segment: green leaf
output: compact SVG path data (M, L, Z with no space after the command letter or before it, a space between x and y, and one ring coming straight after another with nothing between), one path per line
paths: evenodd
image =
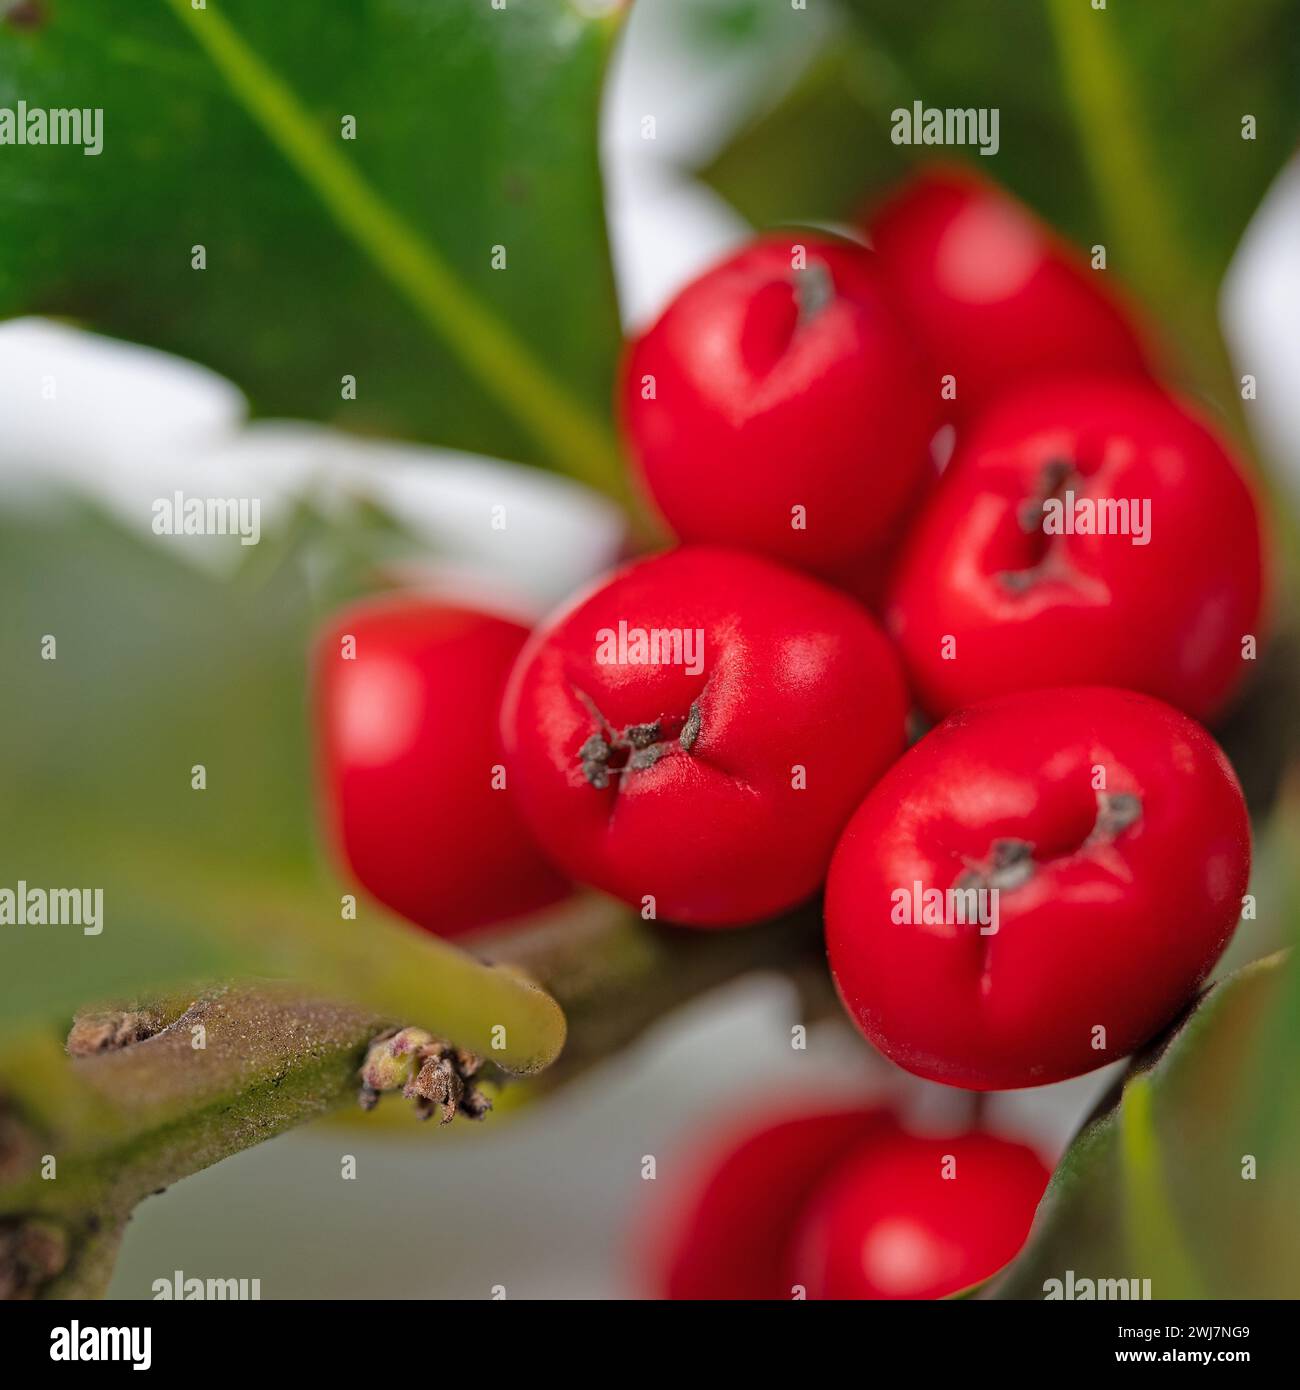
M741 208L757 223L768 224L789 217L781 184L794 161L804 200L801 220L846 219L917 159L971 155L984 170L1029 198L1059 225L1093 228L1087 185L1068 175L1080 162L1051 51L1051 38L1044 14L1037 3L998 7L993 21L987 3L941 0L920 7L905 0L840 0L846 20L828 46L827 55L777 108L764 113L704 174L725 193L741 192ZM996 158L977 158L977 152L893 144L891 113L921 100L927 106L998 107L1001 147ZM758 178L767 160L766 190ZM747 175L740 188L741 159Z
M910 158L971 157L980 168L1037 206L1053 223L1085 242L1096 240L1095 204L1087 180L1080 177L1081 155L1068 104L1063 93L1050 30L1041 0L995 9L977 0L942 0L919 9L900 0L842 0L859 35L890 78L872 138L889 144L891 110L921 101L927 107L986 108L999 110L999 147L997 155L983 158L976 149L902 146Z
M701 172L701 176L756 226L796 225L817 220L849 221L861 208L869 191L881 188L907 172L907 153L887 140L872 138L869 132L888 131L888 114L882 105L882 70L871 50L855 34L844 35L804 73L783 100L751 121Z
M1082 245L1107 244L1113 269L1210 354L1214 293L1247 221L1294 147L1300 124L1300 31L1295 0L1203 0L1194 6L1114 0L1102 11L1081 0L992 5L986 0L841 0L849 26L834 38L828 55L778 107L763 114L702 173L758 224L845 219L894 175L900 158L969 157ZM891 111L918 102L938 108L996 108L1000 114L1000 150L986 159L975 150L891 145ZM1242 117L1256 118L1255 139L1242 140Z
M1077 1137L1051 1180L1027 1248L991 1291L993 1297L1042 1299L1051 1279L1150 1279L1152 1298L1280 1298L1300 1295L1300 1199L1294 1179L1300 1168L1300 972L1295 953L1259 960L1209 990L1152 1053L1136 1060L1121 1086Z
M40 312L73 316L99 329L199 359L239 383L260 413L313 418L508 457L545 462L612 489L619 474L607 420L619 333L604 226L597 158L597 98L616 22L585 18L570 0L529 0L499 10L477 0L377 0L294 9L253 0L212 0L198 11L186 0L61 0L0 24L0 107L103 109L102 152L94 157L66 145L7 147L0 168L0 315ZM356 401L340 398L344 375L357 378ZM205 247L206 269L191 268L195 246ZM491 265L496 247L504 248L506 269ZM355 118L355 139L343 138L347 117Z
M134 992L154 980L226 970L245 960L231 934L194 931L193 920L212 911L214 884L235 899L253 878L303 882L312 868L309 774L302 709L308 597L299 567L281 563L264 577L251 568L231 584L180 564L158 544L143 544L92 511L72 505L42 519L0 516L0 583L7 618L0 630L0 759L7 793L0 805L4 885L103 887L105 929L88 937L74 927L0 926L0 1019L11 1021L71 1008L103 993ZM191 791L191 768L206 768L207 790ZM54 660L42 656L46 638L54 639Z
M267 533L231 580L182 565L158 543L138 540L87 507L72 504L39 518L0 514L0 593L5 594L5 621L0 629L0 757L5 789L0 802L0 887L102 889L102 931L89 935L76 925L0 924L0 1035L13 1036L104 998L134 998L196 978L273 973L372 1008L382 1016L422 1024L515 1070L530 1070L551 1060L564 1041L564 1018L548 995L396 920L365 899L358 920L341 920L339 887L323 869L316 833L307 695L308 654L320 610L367 584L379 555L400 553L401 534L369 520L369 552L357 554L360 530L345 519L334 529L303 509L280 534ZM493 1047L494 1024L507 1027L506 1048ZM201 764L206 785L192 785Z
M1109 230L1134 256L1141 254L1140 278L1159 284L1170 252L1182 255L1210 286L1217 286L1250 216L1293 151L1300 128L1300 17L1295 0L1202 0L1198 5L1113 3L1103 12L1065 0L1044 0L1064 97ZM1243 119L1255 121L1253 138L1243 139Z

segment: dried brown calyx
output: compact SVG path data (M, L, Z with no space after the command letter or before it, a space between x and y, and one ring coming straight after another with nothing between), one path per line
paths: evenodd
M816 320L835 299L836 289L829 267L821 261L812 260L803 269L794 272L794 291L797 310L797 326L803 329Z
M1056 458L1048 461L1042 468L1035 493L1021 503L1017 511L1017 519L1020 529L1034 540L1033 552L1019 569L1001 571L998 577L1004 586L1016 592L1024 591L1053 572L1055 551L1052 536L1045 530L1045 517L1048 503L1061 499L1068 487L1081 477L1078 466L1070 459Z
M598 728L582 743L577 755L584 777L591 786L599 790L607 789L616 776L648 770L667 754L677 750L690 754L701 732L700 701L695 699L685 716L662 715L652 722L633 724L617 729L609 723L589 698L579 692L580 698L592 715Z
M1046 860L1036 858L1034 844L1013 837L994 840L985 861L967 861L967 866L954 885L958 889L993 889L1011 891L1028 881ZM1078 845L1050 856L1051 859L1064 859L1096 845L1111 842L1141 818L1142 800L1136 793L1098 791L1096 795L1097 811L1093 826Z
M491 1109L491 1100L474 1082L484 1063L476 1054L439 1040L423 1029L410 1027L386 1031L372 1042L360 1072L362 1083L359 1101L364 1109L374 1108L382 1092L400 1090L405 1098L413 1101L416 1117L424 1120L439 1112L441 1125L450 1123L458 1113L478 1121Z
M149 1009L132 1009L80 1013L75 1019L65 1045L70 1056L89 1056L126 1047L149 1038L161 1031L166 1024L160 1013Z

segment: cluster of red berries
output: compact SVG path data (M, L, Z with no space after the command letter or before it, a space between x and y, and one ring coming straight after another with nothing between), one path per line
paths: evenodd
M1233 700L1255 655L1266 585L1260 520L1252 490L1219 434L1158 381L1151 347L1083 262L1013 198L972 173L941 168L911 181L869 220L867 246L818 234L766 235L686 287L626 355L622 423L643 489L682 544L619 570L532 634L497 617L416 597L391 597L343 614L323 639L317 666L326 799L347 863L377 899L444 936L535 910L584 883L626 901L646 917L703 929L741 925L791 909L824 888L829 962L848 1012L878 1049L915 1074L976 1090L1036 1085L1079 1074L1131 1053L1174 1017L1212 968L1239 918L1251 861L1247 813L1232 767L1203 727ZM909 709L939 724L904 753Z
M673 1299L936 1299L973 1287L1009 1263L1022 1247L1050 1174L1038 1154L1023 1144L976 1130L938 1137L912 1133L888 1108L814 1110L727 1134L707 1146L688 1190L674 1191L672 1208L645 1232L643 1265L654 1293Z

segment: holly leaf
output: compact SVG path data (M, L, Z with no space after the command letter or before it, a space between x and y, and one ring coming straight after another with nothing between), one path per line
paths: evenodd
M302 911L327 900L318 878L305 691L307 651L322 600L356 590L388 534L371 527L367 557L350 549L361 543L354 527L327 528L307 509L249 551L233 578L183 563L158 542L144 542L88 505L67 499L38 517L0 512L0 589L5 595L6 621L0 629L0 760L7 792L0 805L1 887L91 887L103 891L103 929L89 934L74 926L0 924L0 1021L70 1010L100 996L146 990L155 982L246 968L254 956L238 922L251 916L258 888Z
M845 21L824 58L777 107L761 113L702 173L760 226L790 219L789 179L798 190L800 221L847 219L896 175L903 160L966 157L1009 187L1082 245L1106 242L1123 277L1175 312L1189 280L1210 298L1250 216L1293 149L1300 126L1300 32L1294 0L1207 0L1194 6L1113 2L1102 11L1075 0L1007 6L980 0L841 0ZM997 109L1000 148L988 158L973 149L891 144L892 112L918 101L927 107Z
M506 457L548 463L601 484L614 474L607 420L618 327L596 154L598 93L617 20L586 18L571 0L528 0L499 9L479 0L386 0L302 7L238 0L48 0L0 0L0 108L84 111L87 142L101 111L99 152L64 144L8 146L0 163L0 316L34 312L70 316L100 330L198 359L240 384L260 414L304 417Z
M883 105L882 70L870 48L855 32L840 35L830 50L814 62L776 106L758 113L699 173L755 226L796 225L813 221L849 221L861 209L868 192L885 186L905 173L910 163L906 151L877 136L888 131L888 112Z
M7 619L0 627L0 756L5 794L0 800L0 886L18 898L23 890L89 890L93 922L0 921L0 1037L11 1039L102 1000L135 999L205 978L275 974L372 1008L384 1017L416 1019L481 1052L492 1047L491 1026L511 1017L507 1047L492 1058L524 1071L555 1055L564 1037L563 1017L548 996L395 919L365 898L355 921L342 919L339 885L325 869L317 837L307 692L308 654L321 612L376 583L376 565L411 558L410 540L372 516L360 527L344 516L326 523L306 504L251 549L232 577L183 564L157 542L141 540L85 504L69 501L38 516L0 513L0 584Z
M1074 1141L1048 1187L1026 1248L1007 1273L990 1285L987 1297L1033 1299L1084 1295L1082 1280L1106 1280L1127 1280L1130 1292L1149 1279L1152 1298L1279 1298L1300 1294L1300 1202L1294 1180L1300 1158L1300 1036L1300 972L1293 952L1257 961L1209 989L1153 1051L1137 1059L1118 1088Z
M130 992L174 975L215 973L239 962L232 936L192 930L193 917L206 914L223 879L235 899L254 875L272 872L278 882L305 874L311 861L299 669L306 639L299 574L289 565L259 582L250 571L231 586L178 562L158 545L144 545L89 508L69 503L57 513L39 518L0 515L0 583L6 596L6 622L0 630L0 759L8 792L0 806L5 886L99 888L103 895L102 931L87 933L74 926L4 924L0 1017L10 1021L70 1008L105 993Z

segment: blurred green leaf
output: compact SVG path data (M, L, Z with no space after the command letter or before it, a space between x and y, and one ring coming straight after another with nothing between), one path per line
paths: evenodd
M1049 1279L1151 1279L1151 1297L1293 1298L1300 1294L1300 1197L1295 1180L1300 1164L1300 974L1294 952L1257 961L1209 990L1154 1052L1138 1059L1117 1092L1083 1129L1056 1170L1025 1251L991 1290L993 1297L1042 1299Z
M692 40L698 44L727 49L765 39L779 28L780 16L774 7L763 0L695 0L682 14Z
M1084 0L1048 0L996 6L985 0L840 0L849 24L833 38L827 55L777 107L764 113L702 173L757 224L847 219L894 175L902 158L970 157L1081 244L1107 243L1115 270L1175 316L1191 278L1202 317L1248 219L1294 147L1300 126L1300 7L1295 0L1203 0L1195 5L1115 1L1096 11ZM890 112L919 100L928 107L998 108L1001 148L995 157L937 147L892 145ZM1242 117L1256 117L1256 138L1242 140Z
M1200 0L1197 5L1136 3L1132 0L1113 0L1103 12L1065 0L1042 0L1051 25L1061 87L1111 234L1127 242L1130 251L1146 246L1152 276L1158 252L1186 248L1189 263L1216 287L1249 219L1294 148L1300 131L1300 4L1295 0ZM1244 118L1255 121L1254 138L1243 139Z
M237 934L220 930L220 913L253 896L249 887L260 880L303 887L315 868L304 696L305 659L312 607L301 557L285 553L286 539L267 536L232 581L184 565L157 543L141 542L92 510L71 503L38 519L0 515L0 591L5 595L0 637L0 761L5 791L0 803L3 885L103 887L105 930L86 937L75 927L0 926L0 1021L63 1011L115 990L133 994L153 981L237 968L249 957ZM207 790L191 790L191 768L206 768ZM41 658L46 636L55 640L55 660Z
M897 0L842 0L857 33L891 77L873 139L890 142L890 111L921 101L926 107L993 108L999 110L999 153L981 158L977 150L919 146L898 147L911 158L971 157L981 170L1012 188L1064 230L1089 243L1098 238L1093 192L1082 172L1081 150L1061 80L1043 0L993 9L983 0L944 0L919 8ZM1105 23L1113 12L1100 16Z
M788 217L782 180L794 162L803 198L802 219L847 220L915 159L962 156L964 151L892 144L891 112L920 100L927 106L998 107L1001 148L996 158L975 158L984 170L1014 188L1067 229L1095 231L1088 185L1077 177L1081 161L1052 53L1051 34L1039 3L997 7L995 17L985 0L938 0L921 7L904 0L840 0L846 19L830 43L825 57L778 107L765 113L704 173L754 221L765 225Z
M596 154L599 89L616 21L583 18L571 0L532 0L497 10L479 0L372 0L299 9L247 0L216 0L197 11L185 0L65 0L15 8L5 0L0 26L0 106L103 109L103 149L92 158L69 146L8 146L0 168L0 314L55 313L204 362L243 386L260 413L312 418L509 457L546 462L597 483L615 476L607 418L618 330ZM357 377L356 401L340 399L344 374ZM207 269L192 269L192 247L206 248ZM505 248L506 269L491 266L496 247ZM342 138L346 117L355 118L355 139Z
M888 113L880 94L889 80L871 49L854 34L841 36L801 77L777 106L758 115L701 171L703 177L756 226L795 225L812 221L847 221L861 206L869 190L879 189L901 175L909 165L906 152L888 141L874 138L868 132L889 131Z
M307 699L308 652L321 609L377 584L376 561L404 554L401 533L367 510L364 525L326 524L305 506L248 552L233 578L189 567L153 540L139 539L83 504L69 503L37 518L0 513L0 590L6 597L0 636L0 887L102 889L103 931L88 936L76 925L0 924L0 1036L67 1018L79 1007L113 997L133 999L202 977L272 973L365 1005L386 1017L415 1019L513 1069L527 1070L552 1059L564 1040L564 1018L549 996L395 919L364 897L358 920L341 919L339 889L318 855ZM508 1045L495 1049L490 1026L509 1021ZM193 788L193 768L202 764L207 785ZM54 660L42 655L52 636Z

